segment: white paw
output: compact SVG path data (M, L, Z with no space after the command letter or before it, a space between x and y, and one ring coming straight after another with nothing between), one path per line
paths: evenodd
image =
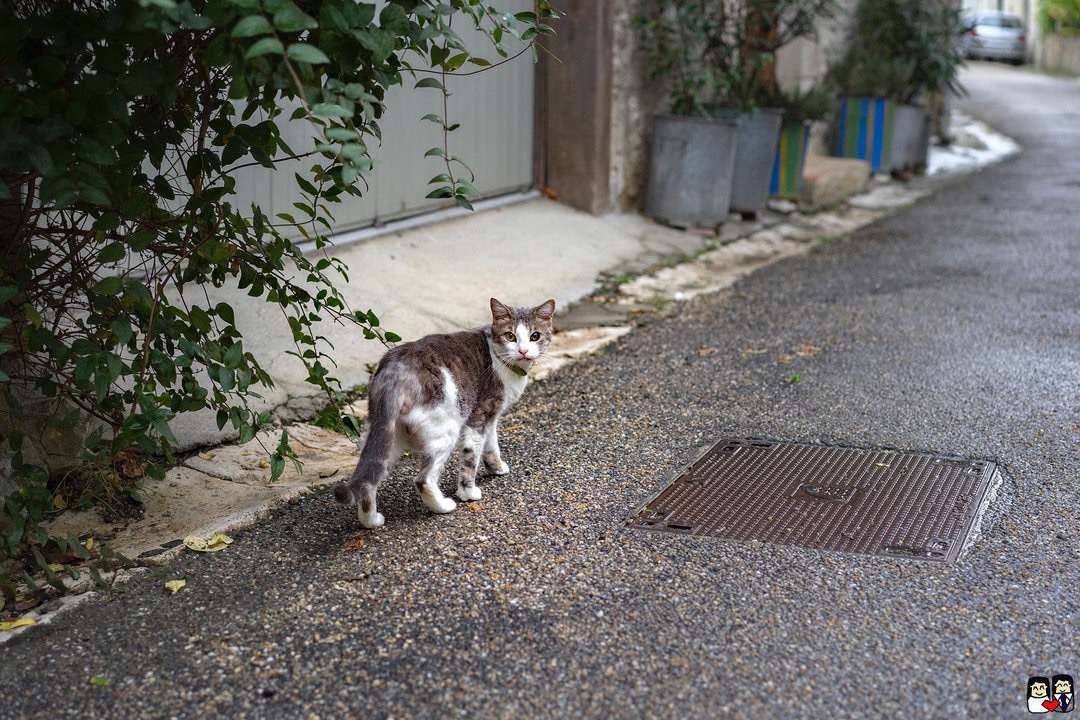
M424 500L428 508L434 513L443 514L449 513L455 510L457 505L453 500L445 497L429 498L425 497Z
M494 475L499 476L508 474L510 470L508 465L504 461L500 460L498 467L494 468L489 467L490 472Z
M371 529L377 528L383 526L385 521L384 517L381 513L377 512L366 513L362 510L358 508L358 515L360 523L365 527Z
M466 502L473 501L477 501L481 499L482 493L478 486L467 487L459 485L456 494L459 499Z

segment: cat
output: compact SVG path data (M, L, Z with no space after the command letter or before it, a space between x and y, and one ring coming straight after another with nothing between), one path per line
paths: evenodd
M501 414L521 397L527 383L527 373L547 351L553 336L554 299L533 308L512 308L491 297L492 325L450 334L432 334L389 350L379 363L368 388L369 432L352 476L334 489L338 502L357 506L360 523L369 529L384 525L384 516L377 511L376 492L406 447L418 454L421 468L414 482L424 504L434 513L450 513L457 504L441 492L439 482L444 465L461 442L461 465L456 496L463 501L480 500L482 492L474 483L481 459L490 473L502 476L510 471L500 454L496 427Z

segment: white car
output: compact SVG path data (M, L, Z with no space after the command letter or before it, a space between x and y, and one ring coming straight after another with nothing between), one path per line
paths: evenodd
M986 11L973 14L965 19L966 32L963 38L964 55L968 58L999 59L1019 65L1026 61L1026 39L1022 20L1016 15L998 11Z

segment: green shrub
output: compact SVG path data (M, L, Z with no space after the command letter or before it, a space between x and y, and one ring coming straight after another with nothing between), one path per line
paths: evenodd
M233 287L278 308L293 335L290 353L306 365L309 381L335 400L332 349L317 328L325 320L352 322L367 339L393 343L374 312L350 309L336 288L349 269L326 254L303 255L289 236L298 234L323 249L329 244L330 204L360 192L371 165L366 143L378 135L387 89L408 82L445 92L441 77L466 65L483 66L489 62L469 52L451 26L453 18L483 30L505 58L504 40L516 35L527 44L550 32L548 3L536 0L535 10L508 17L478 0L393 0L379 4L340 0L14 0L0 4L0 338L0 433L17 487L0 512L0 558L36 552L49 541L39 524L54 502L48 484L63 469L49 465L56 446L121 489L132 471L160 479L177 443L170 423L183 412L210 411L243 442L268 425L269 416L253 411L247 401L272 379L245 345L230 304L210 301L206 288ZM308 169L292 176L303 196L293 212L270 217L258 207L235 204L235 172L248 165L275 166L297 157L309 159ZM465 165L439 148L427 151L445 161L432 193L468 207L475 190ZM289 148L280 131L288 120L305 120L311 126L314 151ZM272 477L280 476L292 454L285 436L271 457ZM450 131L445 119L428 117Z

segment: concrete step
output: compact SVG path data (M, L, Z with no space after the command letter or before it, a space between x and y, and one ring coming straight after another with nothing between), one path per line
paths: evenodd
M804 170L800 204L810 209L823 208L841 201L862 191L866 186L870 177L869 164L863 160L816 155L807 155Z

